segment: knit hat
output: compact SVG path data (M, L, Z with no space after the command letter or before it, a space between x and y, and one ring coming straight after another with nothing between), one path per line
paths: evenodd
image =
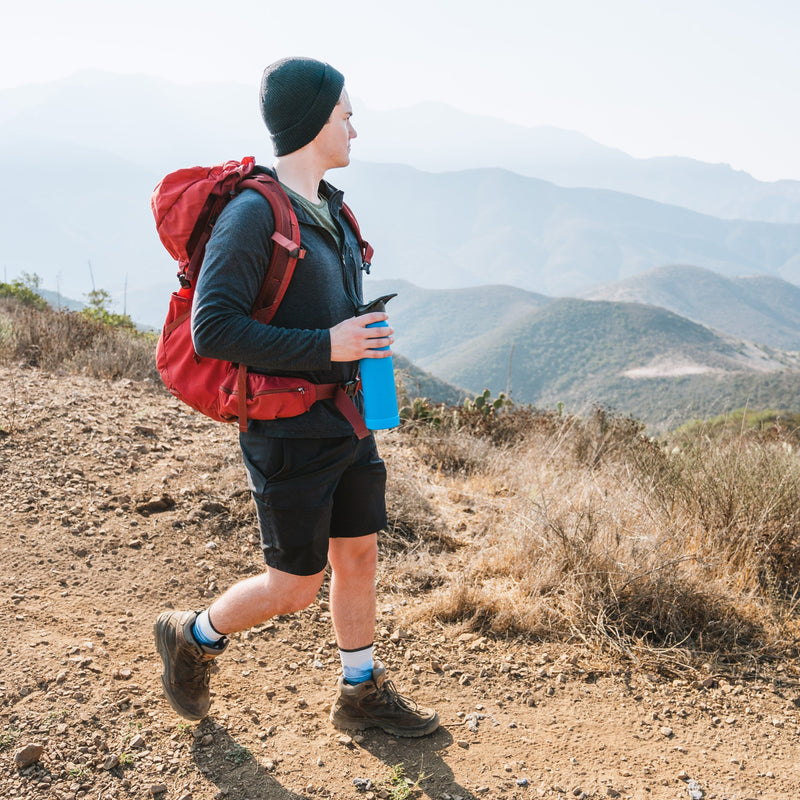
M261 83L261 106L262 116L272 139L275 155L279 156L294 152L313 140L328 120L341 95L344 84L344 76L328 64L313 59L300 57L288 57L280 60L268 66L264 71Z

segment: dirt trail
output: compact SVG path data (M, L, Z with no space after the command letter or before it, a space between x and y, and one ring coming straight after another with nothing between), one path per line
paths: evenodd
M712 675L689 684L596 663L582 648L486 639L452 626L408 623L404 613L417 602L383 579L380 589L378 652L399 689L438 709L444 725L425 740L396 740L374 731L350 738L331 728L327 719L338 667L325 593L307 612L277 619L236 638L212 679L212 715L198 725L184 723L167 707L160 694L160 663L152 643L152 621L164 607L203 607L219 588L262 567L234 429L194 416L152 384L51 376L30 369L0 368L0 553L0 627L4 652L0 676L0 798L163 798L171 800L350 797L402 799L409 794L443 800L482 798L788 798L799 789L798 736L800 694L795 663L770 674L732 683ZM43 747L39 760L19 769L14 759L29 744ZM395 444L389 436L382 444L389 457Z

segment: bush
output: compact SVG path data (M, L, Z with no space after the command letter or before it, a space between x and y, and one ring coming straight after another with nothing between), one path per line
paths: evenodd
M794 653L797 631L793 601L800 591L800 457L792 443L770 436L708 436L697 430L690 438L685 431L661 443L646 437L639 422L598 408L587 418L509 407L485 425L456 409L440 409L437 426L420 420L405 422L400 432L432 474L428 484L439 487L436 511L462 545L455 554L446 551L426 559L416 552L416 563L433 590L422 599L417 613L488 632L581 641L626 659L674 674L697 666L702 661L771 658Z
M154 356L156 336L151 333L142 333L127 325L110 324L85 313L41 307L37 303L29 304L15 296L0 300L0 359L6 362L15 362L52 371L60 369L105 378L158 379Z

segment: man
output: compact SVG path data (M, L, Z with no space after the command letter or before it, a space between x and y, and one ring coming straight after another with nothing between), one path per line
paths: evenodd
M430 734L440 724L436 713L401 696L386 677L383 665L373 658L377 532L386 526L385 491L386 472L372 435L359 439L332 401L323 400L299 417L267 421L251 420L239 440L258 517L267 571L233 585L206 610L162 612L154 626L156 644L164 665L162 684L171 708L189 720L202 719L210 707L209 676L213 660L227 648L229 635L312 604L331 564L330 601L332 621L343 667L330 717L336 727L355 731L376 726L393 735L415 737ZM255 191L243 191L223 209L208 244L193 303L192 334L197 355L247 364L253 370L281 376L299 376L315 382L354 385L360 359L388 357L393 331L390 327L368 328L371 323L388 319L383 312L354 316L362 298L362 265L357 237L341 214L342 194L322 179L327 170L349 164L351 140L357 136L351 122L352 108L340 73L327 64L308 58L287 58L266 67L261 84L261 108L276 154L272 171L288 194L300 224L302 248L306 251L270 326L252 320L250 313L269 265L274 221L269 203Z

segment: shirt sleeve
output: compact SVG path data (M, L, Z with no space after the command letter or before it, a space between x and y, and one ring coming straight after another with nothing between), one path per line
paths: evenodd
M246 191L230 202L217 220L207 246L194 297L191 323L194 348L199 356L226 360L263 370L288 371L313 371L330 369L331 350L329 329L282 328L258 322L251 317L251 311L267 272L272 246L271 235L274 230L274 221L269 203L255 192Z

